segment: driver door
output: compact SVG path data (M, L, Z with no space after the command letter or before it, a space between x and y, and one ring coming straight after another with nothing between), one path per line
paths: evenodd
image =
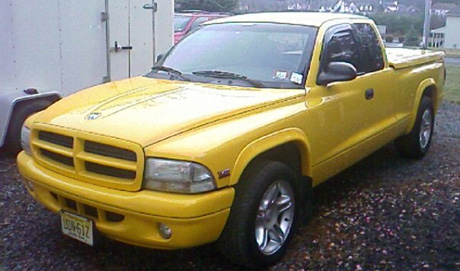
M359 48L358 40L354 37L352 26L347 24L334 26L326 32L323 43L323 48L320 60L320 70L326 69L329 62L336 61L351 63L357 69L357 77L352 81L330 83L326 86L316 86L310 89L307 99L310 115L309 127L306 131L313 131L308 135L311 143L311 156L313 168L313 178L316 184L336 174L366 155L365 150L358 150L357 146L372 135L376 112L372 102L375 97L372 78L366 73L366 60Z

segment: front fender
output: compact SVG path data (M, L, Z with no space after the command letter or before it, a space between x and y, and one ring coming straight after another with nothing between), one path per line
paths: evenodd
M310 160L310 155L308 150L310 150L310 144L306 135L299 128L288 128L267 135L253 141L244 148L240 153L236 161L230 181L228 185L235 185L238 181L246 168L252 160L253 160L258 156L267 151L281 145L288 143L295 143L299 149L299 152L301 156L302 174L309 177L311 173Z

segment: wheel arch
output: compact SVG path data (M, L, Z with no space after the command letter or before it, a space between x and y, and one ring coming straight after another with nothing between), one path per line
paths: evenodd
M415 124L417 113L422 97L427 96L431 98L433 102L434 108L434 113L436 114L438 107L439 98L438 95L438 88L434 79L432 78L428 78L421 82L417 90L415 98L414 105L412 111L412 117L410 122L406 130L406 134L410 132Z
M59 92L49 92L32 95L16 95L13 93L10 95L2 95L0 98L0 116L4 116L0 120L0 148L4 143L7 135L11 120L13 116L15 111L20 107L28 103L33 102L39 100L43 100L48 102L51 104L62 98Z
M261 160L271 160L284 163L296 172L300 172L301 175L306 176L311 176L310 159L310 144L305 134L299 128L290 128L267 135L256 140L247 145L240 153L236 161L229 185L235 185L240 179L244 171L252 164Z

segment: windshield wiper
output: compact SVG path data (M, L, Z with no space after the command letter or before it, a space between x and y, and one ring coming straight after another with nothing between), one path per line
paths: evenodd
M175 69L169 67L163 66L154 66L150 69L153 71L163 71L175 76L184 81L191 81L190 79L186 77L179 71Z
M200 76L210 77L226 79L230 79L241 80L249 83L255 87L262 88L266 87L263 83L257 80L251 79L243 75L242 75L235 73L223 71L210 70L208 71L198 71L192 72L192 74Z

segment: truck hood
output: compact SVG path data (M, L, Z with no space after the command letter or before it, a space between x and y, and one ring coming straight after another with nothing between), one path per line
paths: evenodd
M74 94L56 103L39 115L34 121L82 131L90 132L135 142L141 145L146 146L198 127L262 107L288 100L304 94L304 89L257 89L172 81L153 79L142 77L138 77L97 86Z

